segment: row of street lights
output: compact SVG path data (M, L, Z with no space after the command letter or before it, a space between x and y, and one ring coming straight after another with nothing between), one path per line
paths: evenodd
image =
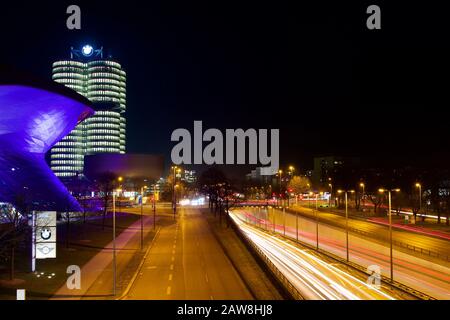
M378 191L382 193L388 192L388 208L389 228L389 232L390 254L390 278L392 282L394 277L393 274L393 247L392 224L392 192L400 192L399 188L392 189L388 189L380 188ZM348 210L348 193L354 193L354 190L338 190L338 193L344 193L345 197L345 208L346 230L346 257L347 263L349 260L349 228L348 221L349 223ZM361 186L364 187L364 184L361 183Z
M392 282L394 278L393 269L393 245L392 222L392 192L400 192L400 188L388 189L381 188L377 191L380 193L388 193L388 207L389 229L390 262L390 278ZM340 189L336 191L340 194L344 194L345 200L345 217L346 247L346 259L348 263L350 259L349 254L349 226L348 203L348 194L351 193L351 194L355 193L355 190L340 190ZM315 210L313 210L315 214L316 224L316 249L319 250L319 229L318 206L318 199L319 195L323 195L323 192L317 193L310 192L309 195L311 196L315 194ZM285 209L283 206L283 235L286 236L285 232L286 214ZM296 214L296 239L298 242L298 214ZM273 232L275 232L275 220L273 223ZM419 189L421 184L417 184ZM359 186L363 187L364 183ZM274 220L275 218L275 212L274 214Z

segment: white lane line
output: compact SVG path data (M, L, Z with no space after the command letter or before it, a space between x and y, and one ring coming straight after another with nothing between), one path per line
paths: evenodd
M174 275L170 274L169 275L168 281L172 281L173 276Z
M172 262L176 259L174 258L176 257L172 256L171 260Z
M207 274L205 272L205 276L206 282L209 282L209 279Z
M175 250L172 250L172 255L176 254L175 253Z
M174 269L174 265L172 263L170 266L170 270L173 270Z
M167 292L167 295L170 295L171 293L171 288L169 285L167 288L166 294Z

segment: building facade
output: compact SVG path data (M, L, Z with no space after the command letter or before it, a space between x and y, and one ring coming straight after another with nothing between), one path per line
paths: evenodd
M2 114L0 121L0 202L12 204L16 209L25 213L32 210L45 211L82 211L81 207L76 200L50 169L46 163L45 156L48 151L52 147L84 120L94 114L90 101L72 90L51 81L47 81L0 66L0 109Z
M83 175L84 163L84 156L102 153L125 153L126 125L125 113L126 109L126 74L121 65L117 62L109 58L103 58L103 48L95 49L91 45L86 45L81 50L71 49L70 59L55 61L52 66L52 79L74 90L91 101L95 112L93 116L80 123L70 134L65 137L52 148L50 158L50 167L59 178L69 178Z

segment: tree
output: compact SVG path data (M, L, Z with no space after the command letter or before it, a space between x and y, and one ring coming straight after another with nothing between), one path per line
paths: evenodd
M9 261L10 269L10 280L14 280L15 276L15 252L17 247L24 244L29 234L30 229L28 225L27 211L19 212L19 210L9 204L0 205L0 260ZM22 209L26 210L25 207Z
M380 207L383 202L384 196L384 194L378 193L374 193L372 194L368 194L368 197L370 201L371 201L374 206L374 213L377 214L377 211L379 207Z
M292 192L296 194L301 194L309 191L311 183L309 178L301 176L295 176L289 181L288 188L291 192Z
M97 181L97 186L100 194L101 194L103 201L103 212L102 225L102 229L104 229L106 218L108 208L109 196L114 189L116 185L117 175L111 172L107 172L102 174L101 174L96 181Z
M216 167L210 167L201 174L197 182L200 190L209 196L209 204L212 209L212 205L218 206L219 184L226 183L227 179L225 175L221 170Z

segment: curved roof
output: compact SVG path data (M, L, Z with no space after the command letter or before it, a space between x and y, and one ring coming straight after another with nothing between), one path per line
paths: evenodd
M51 81L44 81L0 66L0 201L11 203L19 207L23 206L35 210L81 211L80 206L57 177L53 173L46 163L45 154L52 146L70 132L81 121L93 114L89 101L72 90Z

